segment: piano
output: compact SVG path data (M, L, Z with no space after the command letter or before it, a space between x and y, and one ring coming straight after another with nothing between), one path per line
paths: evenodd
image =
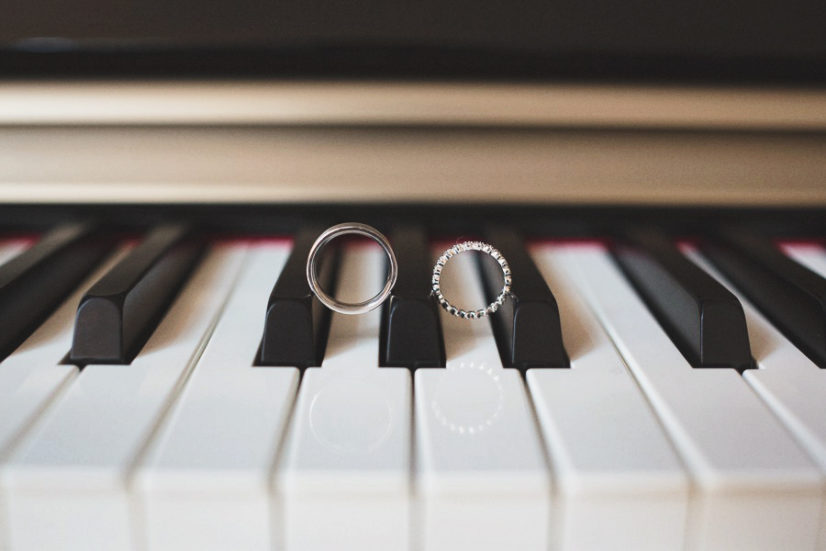
M7 10L0 24L0 550L81 550L422 551L741 550L826 550L826 48L823 9L813 1L692 7L649 2L633 4L558 2L375 4L124 2L83 1ZM387 235L399 262L399 278L383 307L355 317L331 312L311 293L304 271L311 245L324 228L346 220L374 225ZM501 309L485 320L462 320L441 309L431 293L432 265L445 248L469 239L490 242L510 261L514 288ZM364 300L382 287L388 267L383 251L371 241L341 239L329 247L318 278L342 300ZM495 264L469 253L452 258L441 282L452 303L474 309L490 302L503 282Z

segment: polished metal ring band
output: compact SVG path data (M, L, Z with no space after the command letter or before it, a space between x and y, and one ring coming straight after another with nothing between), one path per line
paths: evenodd
M352 315L365 313L378 307L388 298L396 282L398 275L398 262L387 238L375 228L365 224L354 222L348 222L333 226L321 233L312 246L308 255L306 266L306 277L310 288L322 304L335 312ZM388 276L383 289L373 297L360 303L348 303L340 301L326 293L321 287L318 280L320 253L329 242L336 238L345 235L359 235L367 237L377 242L387 255L389 262Z
M438 259L433 269L432 280L432 291L443 308L452 315L465 319L478 319L496 312L509 295L512 284L511 270L507 261L499 251L489 244L478 241L467 241L455 245L447 249ZM465 251L478 251L490 255L499 265L502 270L504 282L501 290L496 299L484 308L468 311L452 305L444 296L441 290L441 277L444 266L453 257Z

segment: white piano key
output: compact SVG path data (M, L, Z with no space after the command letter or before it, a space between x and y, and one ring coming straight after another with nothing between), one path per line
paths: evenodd
M685 249L686 255L707 271L736 295L743 305L747 322L752 354L760 369L745 371L744 377L785 424L820 467L821 471L826 473L826 371L819 368L787 339L723 276L695 250ZM823 250L813 252L823 255Z
M814 549L820 507L822 479L816 468L773 414L735 371L730 369L694 369L684 359L602 249L595 247L564 252L560 260L575 277L575 281L613 340L668 431L698 488L688 531L692 537L688 544L690 549L770 549L785 548Z
M127 246L120 249L86 279L70 297L31 335L8 357L0 365L0 454L4 454L25 428L46 405L58 389L79 373L75 365L60 365L71 346L74 314L81 297L90 286L120 260L132 248Z
M485 320L462 320L442 312L447 361L446 369L419 369L415 373L416 485L421 507L423 550L502 549L543 550L548 547L549 511L551 484L550 475L525 387L517 370L503 369L489 322ZM442 286L450 301L465 308L476 308L484 303L478 272L469 253L453 258L443 273Z
M198 364L198 371L233 369L240 366L249 367L254 365L263 332L268 298L291 252L292 245L289 240L264 240L250 244L249 257L244 265L242 274L237 283L216 327L214 335L220 334L222 338L212 337Z
M721 274L696 249L684 247L685 254L711 274L735 294L742 303L746 317L752 354L759 369L746 371L743 376L781 420L818 465L821 471L826 475L826 370L821 369L789 341ZM819 246L801 244L784 246L784 251L796 260L822 275L826 274L826 251ZM818 549L826 549L826 503L825 499L821 523Z
M120 247L108 258L77 288L75 292L60 305L51 316L10 355L0 365L1 367L44 365L55 366L62 362L71 348L73 333L73 324L78 304L86 291L90 287L133 249L135 245L125 244Z
M559 246L545 244L532 249L533 257L557 299L566 349L571 359L571 369L530 369L527 379L560 495L555 512L557 519L554 537L560 550L598 549L677 549L683 545L688 503L689 481L682 465L645 398L611 342L575 290L568 274L558 267Z
M282 460L275 477L275 488L283 504L283 516L276 527L277 533L283 533L286 550L407 549L409 544L409 495L411 428L411 384L409 370L397 368L378 368L379 309L356 317L334 313L323 367L307 369L302 380ZM345 300L362 300L382 287L384 275L383 254L379 248L356 245L345 249L337 296Z
M826 250L822 245L815 243L781 243L780 248L790 257L806 267L824 277L826 277Z
M74 313L85 290L122 258L131 247L122 247L78 287L76 291L31 335L8 357L0 365L0 457L5 457L33 422L79 372L75 365L59 365L71 346ZM4 507L0 504L0 527L6 526ZM5 540L4 530L0 528L0 544ZM6 501L0 497L0 502Z
M94 365L86 367L24 439L2 468L3 482L8 492L12 549L129 549L134 537L127 485L127 477L157 424L194 364L234 281L245 252L244 246L216 246L199 267L143 349L129 366Z
M269 478L298 384L298 369L288 367L253 367L263 329L267 299L290 252L290 243L265 243L251 245L248 260L207 346L175 407L164 423L134 477L145 515L147 549L154 551L191 548L203 551L236 548L248 551L272 549Z

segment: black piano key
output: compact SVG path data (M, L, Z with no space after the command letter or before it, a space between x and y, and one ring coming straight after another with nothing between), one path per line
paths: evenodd
M826 368L826 279L785 255L769 240L742 232L730 232L701 244L701 252L793 343L821 368Z
M138 246L89 289L81 300L77 310L73 341L68 361L82 365L94 363L129 364L154 330L200 259L205 248L204 242L193 236L187 226L174 224L158 227L149 233Z
M60 227L48 233L34 245L0 267L0 359L5 358L27 338L106 256L113 249L114 241L95 234L91 226L83 224L72 224Z
M671 240L653 232L631 232L611 249L615 260L672 340L693 367L731 367L740 371L753 367L744 312L737 298L717 281L683 255Z
M523 237L516 230L500 227L491 227L485 232L486 240L501 252L510 265L513 279L511 296L495 314L489 316L503 365L523 369L534 367L570 367L569 358L563 344L558 306L551 290L525 248ZM503 278L500 266L480 255L480 267L487 299L492 302L501 291Z
M407 367L411 369L422 367L445 367L445 349L437 302L431 293L432 257L425 230L419 226L397 226L391 233L390 238L399 266L398 278L391 295L383 306L380 336L380 365L390 367Z
M308 254L313 244L323 229L315 226L303 229L295 236L292 251L269 297L266 313L264 331L258 364L264 366L295 366L301 368L321 365L326 347L332 313L313 294L307 281L305 271ZM322 260L318 279L322 288L332 295L335 291L336 276L339 263L339 250L331 246L326 249Z

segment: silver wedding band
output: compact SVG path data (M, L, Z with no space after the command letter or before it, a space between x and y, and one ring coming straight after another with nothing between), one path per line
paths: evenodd
M371 226L355 222L348 222L333 226L324 231L316 240L310 250L306 266L306 277L310 288L322 304L335 312L352 315L366 313L380 306L390 295L398 277L398 265L397 260L388 240L381 232ZM367 300L357 303L348 303L340 301L326 293L321 287L318 280L320 253L329 242L344 235L358 235L370 238L381 246L389 260L389 267L387 279L383 288L378 294Z

